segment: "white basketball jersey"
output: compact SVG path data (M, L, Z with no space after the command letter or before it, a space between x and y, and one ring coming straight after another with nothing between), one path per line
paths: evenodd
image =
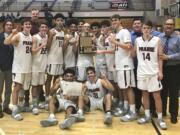
M59 32L56 30L55 31L56 33L52 40L52 42L50 50L48 54L48 64L63 64L63 47L62 49L64 42L64 33L63 31Z
M108 67L108 71L114 71L115 69L114 65L115 67L115 54L106 54L108 53L105 54L107 69ZM113 50L113 47L110 41L109 42L108 36L105 40L105 46L106 50Z
M117 48L116 46L115 57L115 62L116 70L130 70L134 68L133 61L131 54L131 51L129 50L124 49L118 46ZM117 42L118 40L120 43L124 43L131 42L131 37L130 32L126 29L121 29L116 35Z
M154 36L148 41L143 41L145 40L141 37L137 38L135 42L136 46L137 54L138 63L137 74L138 77L145 77L151 75L155 75L157 74L159 70L158 57L158 45L159 37Z
M45 72L46 67L47 63L47 48L41 48L41 50L40 50L35 54L33 54L32 65L32 72ZM44 36L45 39L42 38L39 34L37 34L33 36L35 37L37 42L36 44L36 48L40 46L41 46L41 45L43 41L44 40L48 41L47 40L47 34L45 38Z
M106 66L106 63L105 54L96 54L95 59L96 57L96 66L102 67ZM97 38L96 39L96 46L97 50L105 50L104 41L104 37L105 36L101 35Z
M30 35L27 36L25 35L21 32L19 32L20 37L19 42L17 46L14 46L14 56L12 69L12 73L30 73L31 71L31 70L32 64L31 66L32 58L31 54L32 42L32 36Z
M64 54L64 61L66 69L68 67L75 67L76 65L76 59L75 52L72 50L74 49L73 45L69 44L68 44ZM78 36L77 32L75 32L74 36L71 40L70 38L70 42L72 40L74 40L78 38Z
M98 80L94 83L90 82L91 81L86 81L86 85L88 90L88 95L95 98L101 98L105 96L105 90L102 86L101 81L101 79L96 79Z

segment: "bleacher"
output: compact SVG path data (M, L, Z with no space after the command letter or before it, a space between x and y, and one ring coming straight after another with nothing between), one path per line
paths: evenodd
M1 0L0 5L0 12L9 11L28 11L32 9L33 8L43 9L44 4L47 3L51 10L56 11L54 12L65 11L71 11L69 10L78 11L91 11L102 10L106 11L109 10L110 12L110 5L113 0L42 0L44 1L40 0ZM155 9L155 0L128 0L128 9L126 10L136 10L140 11L140 10L144 11L153 10Z

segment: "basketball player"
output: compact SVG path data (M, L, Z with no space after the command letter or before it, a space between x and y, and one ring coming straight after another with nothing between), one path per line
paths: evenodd
M31 59L32 61L31 54L32 42L32 38L30 34L31 27L31 21L27 19L24 19L22 22L22 26L23 30L22 32L18 32L17 29L13 29L12 34L10 34L4 42L6 44L10 44L14 45L14 55L12 71L13 75L14 89L12 93L12 101L13 105L12 112L12 117L16 120L21 121L19 120L23 120L23 116L19 113L17 105L18 101L18 94L20 90L25 89L23 90L28 90L30 85L31 77Z
M67 46L64 46L64 59L65 69L70 68L74 70L75 72L76 68L76 60L77 62L76 58L77 48L79 40L79 37L77 31L76 33L77 29L77 25L78 23L76 19L72 18L73 19L69 19L67 22L67 26L69 30L69 34L68 32L65 36L65 40L66 39L68 43L67 42Z
M107 74L108 78L114 87L116 89L113 92L113 100L112 107L116 110L114 114L115 116L119 116L123 115L123 100L122 93L119 89L118 85L117 84L117 78L115 68L115 45L114 45L109 41L109 37L115 33L112 33L110 21L109 20L105 20L101 22L101 33L104 37L104 42L105 50L97 50L96 54L97 53L101 54L105 54L105 58L107 67ZM118 99L119 97L119 101Z
M144 22L142 28L143 36L136 39L135 44L135 50L137 54L138 63L137 72L137 85L140 90L142 90L143 100L145 111L145 117L138 119L138 123L141 124L147 123L151 120L149 100L149 93L152 93L155 101L156 109L158 117L158 124L161 129L167 129L167 124L163 121L162 116L162 103L160 93L161 88L162 90L162 86L160 80L162 80L163 76L162 69L162 65L163 65L162 61L159 57L162 53L162 49L159 37L153 36L149 33L151 33L152 26L153 26L151 21L146 21L148 22Z
M137 118L136 114L135 107L134 95L132 87L136 86L135 85L135 82L133 68L134 68L132 56L131 58L131 47L132 49L131 42L131 37L129 32L127 29L123 28L122 23L118 14L116 14L111 17L112 25L112 27L115 29L116 33L115 37L113 36L112 35L109 39L112 44L115 44L116 48L115 55L115 63L117 74L117 81L119 88L123 91L124 103L124 111L127 112L129 112L120 119L123 121L131 121ZM129 101L129 105L128 107L128 103Z
M66 116L64 122L59 125L61 129L67 129L71 127L76 121L83 121L85 120L82 114L81 116L75 113L77 112L76 107L75 99L76 101L78 97L76 96L72 96L65 94L62 93L65 92L68 85L66 82L74 82L75 76L75 71L71 69L66 69L64 73L64 80L60 79L61 78L56 79L56 81L53 85L51 89L51 93L52 97L49 102L49 107L50 113L48 119L44 120L43 120L39 123L44 127L46 127L56 125L58 124L58 121L55 116L55 112L57 111L61 111L65 110L66 112ZM61 90L60 95L59 95L55 92L60 88ZM73 83L68 83L71 85L73 85Z
M81 106L87 106L91 112L92 111L98 109L105 111L104 122L104 124L108 125L112 124L111 106L112 98L111 92L114 91L114 87L112 85L109 81L104 74L102 74L101 79L96 77L95 67L87 67L86 71L88 79L85 84L86 84L87 90L83 92L85 93L85 94L83 98L84 102L81 102L84 104L79 104L79 108L84 108Z
M93 55L91 54L80 54L79 52L78 56L77 65L78 72L77 75L78 73L77 80L80 81L85 81L87 77L86 76L86 68L90 66L93 66ZM84 27L82 34L81 32L80 38L84 36L92 36L92 33L90 31L90 25L89 23L85 23L83 26L83 29Z
M47 79L45 84L46 96L46 101L48 102L49 95L50 89L52 78L53 76L54 78L53 82L54 81L61 75L63 74L63 62L64 64L63 57L63 47L65 43L64 38L64 33L63 29L64 19L65 19L63 15L59 13L58 13L54 16L55 26L54 28L50 30L50 34L49 34L47 46L50 46L50 49L48 53L47 68Z
M98 52L98 50L105 50L104 41L105 40L104 36L101 32L100 25L98 22L94 22L91 24L91 28L93 35L93 44ZM107 74L107 68L106 63L105 54L101 53L96 53L95 56L95 63L96 61L95 65L96 73L97 77L100 77L102 73L103 74Z
M48 27L46 23L47 22L41 22L39 29L39 33L35 34L33 37L32 54L33 54L32 61L32 78L31 82L32 88L32 101L33 107L32 111L34 115L37 115L38 113L38 101L39 91L39 87L41 88L45 83L45 70L47 62L47 46L46 48L47 40L47 34Z

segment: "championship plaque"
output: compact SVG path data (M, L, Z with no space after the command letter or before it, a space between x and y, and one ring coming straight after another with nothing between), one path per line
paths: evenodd
M81 36L79 40L79 53L82 54L87 54L94 53L96 51L96 47L92 44L92 36Z
M61 82L61 88L63 91L63 95L74 96L78 96L82 95L82 90L83 86L82 83L73 81L74 82L62 81Z

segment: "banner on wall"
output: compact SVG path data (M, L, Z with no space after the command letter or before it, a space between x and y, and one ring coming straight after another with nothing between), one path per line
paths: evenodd
M126 10L128 7L128 0L111 0L111 10Z

